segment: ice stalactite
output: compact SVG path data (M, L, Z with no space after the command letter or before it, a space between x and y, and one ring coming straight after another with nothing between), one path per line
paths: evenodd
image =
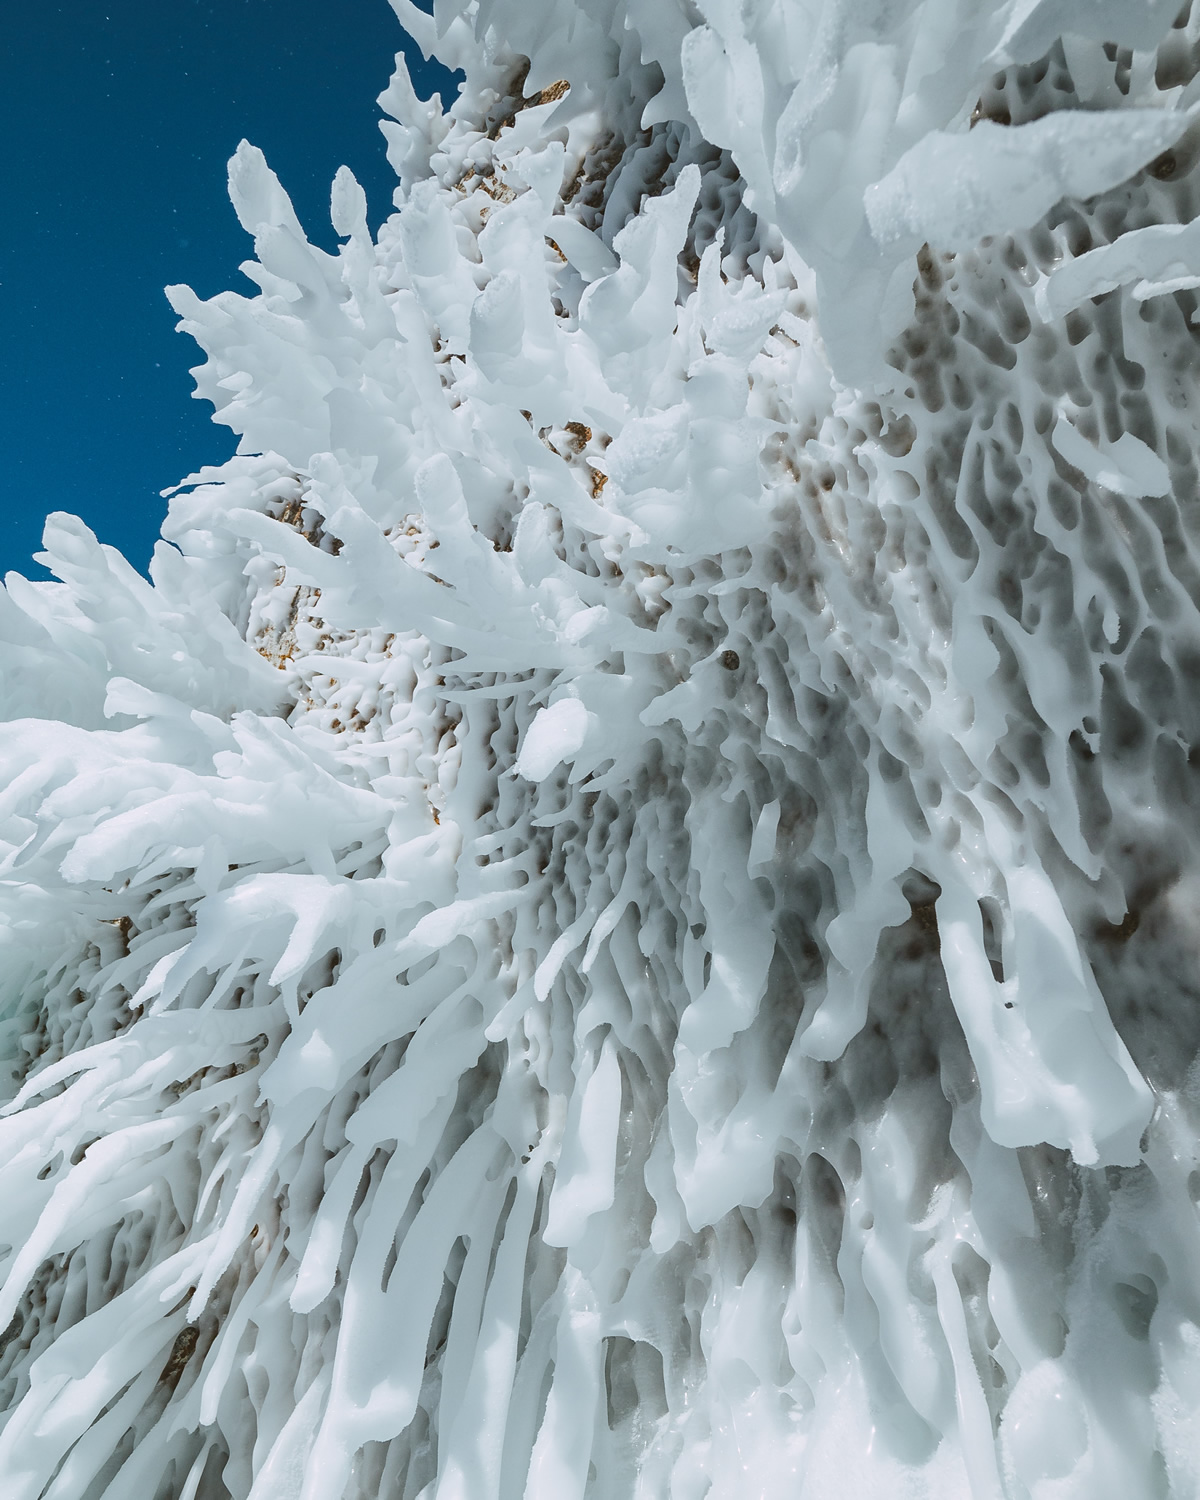
M240 438L239 456L175 491L149 584L70 516L46 523L47 584L10 575L0 599L0 1088L0 1480L5 1500L839 1500L875 1494L949 1500L1188 1500L1200 1492L1200 866L1200 479L1199 14L1158 3L799 0L437 0L436 18L392 0L419 43L466 77L454 106L417 100L402 62L382 100L397 206L375 237L349 170L332 185L336 256L310 246L281 185L249 145L230 163L231 198L255 245L258 296L169 294L206 356L197 388Z

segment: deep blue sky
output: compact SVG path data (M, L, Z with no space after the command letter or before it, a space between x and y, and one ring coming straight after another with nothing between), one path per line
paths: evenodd
M310 239L332 250L336 242L328 220L329 185L339 165L348 164L366 189L372 228L390 211L395 179L387 164L376 99L391 75L394 53L404 45L419 93L452 99L455 84L442 69L426 65L384 0L27 0L7 6L0 35L0 346L0 570L47 576L28 560L39 547L43 519L50 510L72 510L144 572L166 507L158 492L201 465L226 459L237 441L229 429L212 424L209 403L193 400L189 367L200 362L198 347L175 328L162 286L186 281L204 298L228 287L254 291L236 267L253 252L226 196L226 163L242 136L261 147L292 198Z

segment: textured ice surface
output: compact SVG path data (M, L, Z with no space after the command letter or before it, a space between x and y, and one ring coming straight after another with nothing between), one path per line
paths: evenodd
M438 0L436 19L394 0L403 23L467 79L452 110L417 100L402 65L383 98L397 209L372 241L361 188L344 168L332 187L337 256L312 247L260 153L243 145L229 175L260 295L170 296L206 355L197 386L241 439L238 457L175 493L149 584L67 515L46 523L47 584L10 576L0 598L0 1088L0 1491L6 1500L861 1500L1188 1500L1200 1493L1200 784L1199 343L1200 13L1150 1Z

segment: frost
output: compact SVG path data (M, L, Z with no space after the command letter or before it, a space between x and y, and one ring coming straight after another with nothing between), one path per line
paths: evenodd
M1177 141L1190 124L1188 116L1164 111L1126 110L1120 111L1054 112L1023 124L1003 126L984 118L966 135L932 132L909 149L887 176L867 189L864 196L871 232L881 244L908 239L916 249L922 241L956 249L989 235L1029 228L1064 197L1088 198L1112 188Z
M46 521L47 584L10 574L0 595L0 1472L5 1500L713 1500L735 1497L1105 1500L1195 1495L1200 1402L1200 1008L1196 1003L1200 734L1196 177L1200 17L1158 2L579 0L392 0L420 47L466 74L456 102L419 101L402 62L380 100L397 198L377 236L349 167L331 185L336 255L314 247L261 153L243 144L230 164L230 197L254 245L253 296L168 293L203 355L196 388L240 438L237 458L176 488L148 582L70 516Z

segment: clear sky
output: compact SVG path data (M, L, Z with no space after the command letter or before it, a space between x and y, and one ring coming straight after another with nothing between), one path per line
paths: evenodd
M261 148L290 194L311 240L331 250L336 242L328 217L330 183L339 165L349 165L366 190L372 228L390 211L395 179L387 164L375 99L388 82L395 52L405 45L418 93L453 98L455 82L442 68L426 65L384 0L27 0L7 7L0 36L0 202L0 570L47 576L31 561L47 511L72 510L144 572L166 507L159 492L196 468L229 457L237 438L212 422L210 404L191 399L189 367L201 361L196 344L179 332L161 288L184 281L205 298L227 288L255 290L236 268L253 251L233 212L225 188L226 162L242 136Z

